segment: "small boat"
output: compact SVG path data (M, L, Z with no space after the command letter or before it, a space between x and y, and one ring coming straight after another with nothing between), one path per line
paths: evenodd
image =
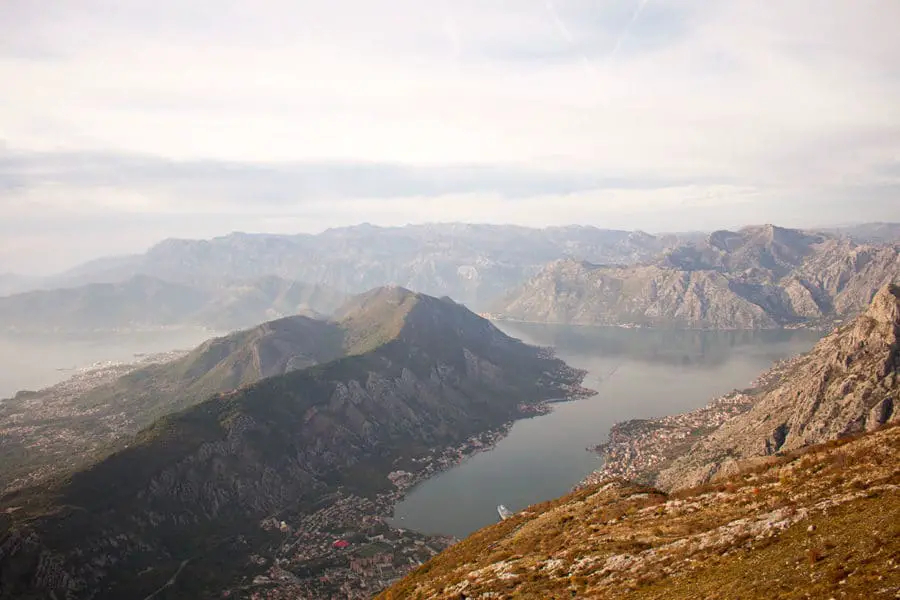
M512 516L515 514L502 504L497 506L497 510L501 520L505 520Z

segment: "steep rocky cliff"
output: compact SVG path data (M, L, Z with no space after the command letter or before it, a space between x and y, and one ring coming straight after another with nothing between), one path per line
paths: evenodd
M519 414L520 405L564 396L577 390L583 374L548 356L547 352L507 337L488 322L454 303L394 288L374 291L362 302L382 323L355 337L363 341L355 354L313 367L272 377L230 393L220 394L174 415L166 416L138 434L126 448L95 465L49 485L18 491L1 499L5 513L0 536L0 598L42 598L51 595L74 598L142 598L165 583L159 565L182 565L184 586L167 589L167 597L198 597L246 575L247 556L266 544L280 543L261 534L257 523L265 517L322 508L337 491L367 498L393 488L386 476L397 464L498 426Z
M900 288L889 284L880 290L865 313L820 341L809 353L794 362L769 389L762 389L748 411L731 419L699 442L684 456L659 474L658 484L665 488L695 485L739 468L741 461L796 449L808 445L824 442L900 419Z
M778 322L761 307L731 290L729 278L717 271L685 271L669 269L654 265L637 267L608 267L567 260L552 264L534 278L522 289L512 294L495 314L499 317L538 322L602 325L661 325L691 327L711 327L731 329L776 327Z
M900 250L896 245L860 246L845 238L767 226L746 228L738 232L717 231L704 241L677 245L652 264L635 266L606 266L571 260L553 262L518 290L513 291L493 309L496 316L526 321L610 325L628 324L700 328L751 329L824 323L858 314L882 285L900 279Z
M381 600L449 600L499 598L534 600L573 598L696 600L768 599L895 598L900 579L900 427L891 427L856 438L805 449L712 485L671 494L619 480L601 482L549 503L533 506L456 544L377 597Z

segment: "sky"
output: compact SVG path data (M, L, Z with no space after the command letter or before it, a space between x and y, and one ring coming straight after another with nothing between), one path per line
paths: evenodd
M296 233L366 222L383 225L444 221L507 223L535 226L578 224L651 231L707 230L763 222L802 227L900 219L900 2L895 0L484 0L78 0L0 0L0 198L0 271L49 273L97 256L137 252L167 237L206 238L234 231Z

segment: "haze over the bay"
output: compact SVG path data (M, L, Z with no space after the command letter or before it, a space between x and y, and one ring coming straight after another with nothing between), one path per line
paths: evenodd
M894 0L813 0L702 2L698 0L449 0L320 1L152 0L41 3L11 0L0 6L0 77L8 86L0 101L0 271L48 273L100 255L137 252L166 237L209 237L234 231L309 232L366 221L380 225L441 221L511 223L540 226L572 223L654 231L703 230L765 222L802 227L900 219L900 4Z

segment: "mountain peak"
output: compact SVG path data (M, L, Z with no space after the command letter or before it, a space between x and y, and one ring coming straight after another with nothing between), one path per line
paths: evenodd
M405 326L408 316L413 309L425 296L402 287L393 285L379 287L352 298L336 312L335 316L347 333L345 346L349 354L360 354L365 353L396 338Z
M900 286L892 283L884 286L876 293L869 308L865 314L869 317L880 323L897 326L900 326Z
M403 287L395 285L385 285L354 296L336 311L335 316L340 321L359 316L363 313L380 312L394 307L398 308L420 299L421 295Z

